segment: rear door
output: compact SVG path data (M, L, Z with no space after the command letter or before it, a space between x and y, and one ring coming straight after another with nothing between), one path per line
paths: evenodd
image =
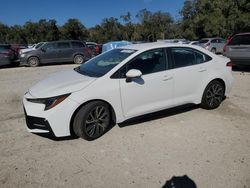
M173 68L174 72L174 95L176 105L180 105L193 102L197 96L197 94L203 83L206 78L207 73L209 70L209 62L211 58L201 52L191 48L183 47L173 47L168 50L170 55Z
M73 60L73 56L74 50L72 47L70 42L59 42L57 43L58 53L58 58L57 56L58 61L63 62L71 61Z
M232 38L232 39L229 43L227 47L226 55L230 58L234 60L234 59L239 60L249 60L250 58L250 34L244 34L240 35L237 35Z

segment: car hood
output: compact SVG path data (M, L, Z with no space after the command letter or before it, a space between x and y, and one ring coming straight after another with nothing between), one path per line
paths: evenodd
M70 71L66 71L53 74L47 78L39 82L29 89L29 94L35 98L46 98L50 97L57 96L78 91L86 87L96 80L96 78L92 77L85 76L73 70L68 70Z
M21 48L20 53L25 53L35 50L33 48L29 48L27 49L22 49Z

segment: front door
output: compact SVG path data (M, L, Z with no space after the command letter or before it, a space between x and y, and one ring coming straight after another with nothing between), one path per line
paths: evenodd
M52 43L48 43L44 45L41 49L40 54L40 59L42 63L47 63L56 62L57 60L58 55L58 51L56 43L50 42Z
M164 109L173 105L173 99L172 101L173 93L173 80L172 71L168 70L168 65L166 61L165 49L157 49L144 52L139 55L127 64L121 71L124 78L120 80L120 89L122 101L123 112L125 117L128 118ZM139 78L134 78L131 82L127 82L124 74L132 69L136 69L142 71L142 76Z

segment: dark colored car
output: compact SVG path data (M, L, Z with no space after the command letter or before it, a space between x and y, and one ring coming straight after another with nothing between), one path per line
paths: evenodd
M80 64L91 58L92 56L91 50L87 47L85 43L77 40L69 40L65 41L58 41L46 42L38 48L31 51L25 52L20 55L20 61L22 65L28 65L33 67L38 66L41 64L58 63L69 62L73 62L77 64Z
M19 64L18 56L14 49L12 49L11 45L9 45L1 44L0 47L0 66L7 65L16 66L20 65Z
M86 42L86 44L92 51L93 56L94 56L98 55L102 53L102 44L98 44L94 42Z
M227 43L224 47L223 54L229 58L230 58L233 64L242 65L250 65L250 33L239 33L241 34L237 34L230 38Z

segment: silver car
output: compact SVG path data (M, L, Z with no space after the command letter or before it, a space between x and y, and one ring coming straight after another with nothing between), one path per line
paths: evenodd
M199 41L198 45L201 46L206 49L214 53L222 53L223 51L223 47L225 46L226 42L224 39L220 38L204 38Z
M226 45L225 45L223 54L229 58L230 58L233 64L244 65L250 65L250 33L241 33L235 35L230 39Z

